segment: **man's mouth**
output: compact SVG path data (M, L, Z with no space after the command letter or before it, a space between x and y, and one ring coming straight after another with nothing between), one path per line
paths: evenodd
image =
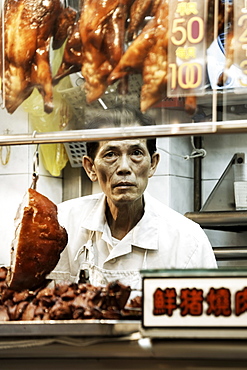
M120 182L116 184L112 187L114 188L123 187L127 187L134 186L134 184L129 182Z

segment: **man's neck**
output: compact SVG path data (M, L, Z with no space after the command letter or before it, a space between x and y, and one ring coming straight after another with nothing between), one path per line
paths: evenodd
M106 215L107 221L111 231L113 237L120 240L124 238L133 227L139 222L142 217L144 213L144 205L143 200L141 200L129 206L125 204L119 207L112 204L111 205L107 204L106 209Z

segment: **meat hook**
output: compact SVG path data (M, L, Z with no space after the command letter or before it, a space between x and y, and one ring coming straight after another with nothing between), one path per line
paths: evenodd
M36 190L37 183L39 176L39 144L38 144L34 153L33 160L33 170L32 179L32 183L30 187L31 188L35 190Z

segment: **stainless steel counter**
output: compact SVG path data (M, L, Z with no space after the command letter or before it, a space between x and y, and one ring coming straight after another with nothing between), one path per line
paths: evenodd
M5 337L47 337L64 336L62 335L77 337L112 337L129 335L140 330L140 321L118 320L53 320L43 321L37 320L39 321L0 321L0 335L2 340Z
M224 333L216 338L189 338L173 337L171 332L168 338L151 338L140 331L140 322L127 322L107 321L103 322L80 322L20 323L16 322L10 323L0 323L0 370L24 369L29 370L70 369L101 370L121 370L125 369L146 370L155 368L161 370L166 369L211 369L246 369L247 359L247 339L224 337Z

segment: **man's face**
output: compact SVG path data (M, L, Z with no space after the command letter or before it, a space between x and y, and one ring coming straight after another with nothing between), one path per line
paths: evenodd
M152 176L155 171L160 156L156 153L150 158L145 139L134 139L132 140L127 140L100 142L94 161L91 160L91 174L87 171L88 174L92 181L98 181L103 191L106 195L108 200L112 202L116 205L120 203L133 202L141 198L143 193L146 188L148 182L148 178ZM84 167L86 168L84 160Z

